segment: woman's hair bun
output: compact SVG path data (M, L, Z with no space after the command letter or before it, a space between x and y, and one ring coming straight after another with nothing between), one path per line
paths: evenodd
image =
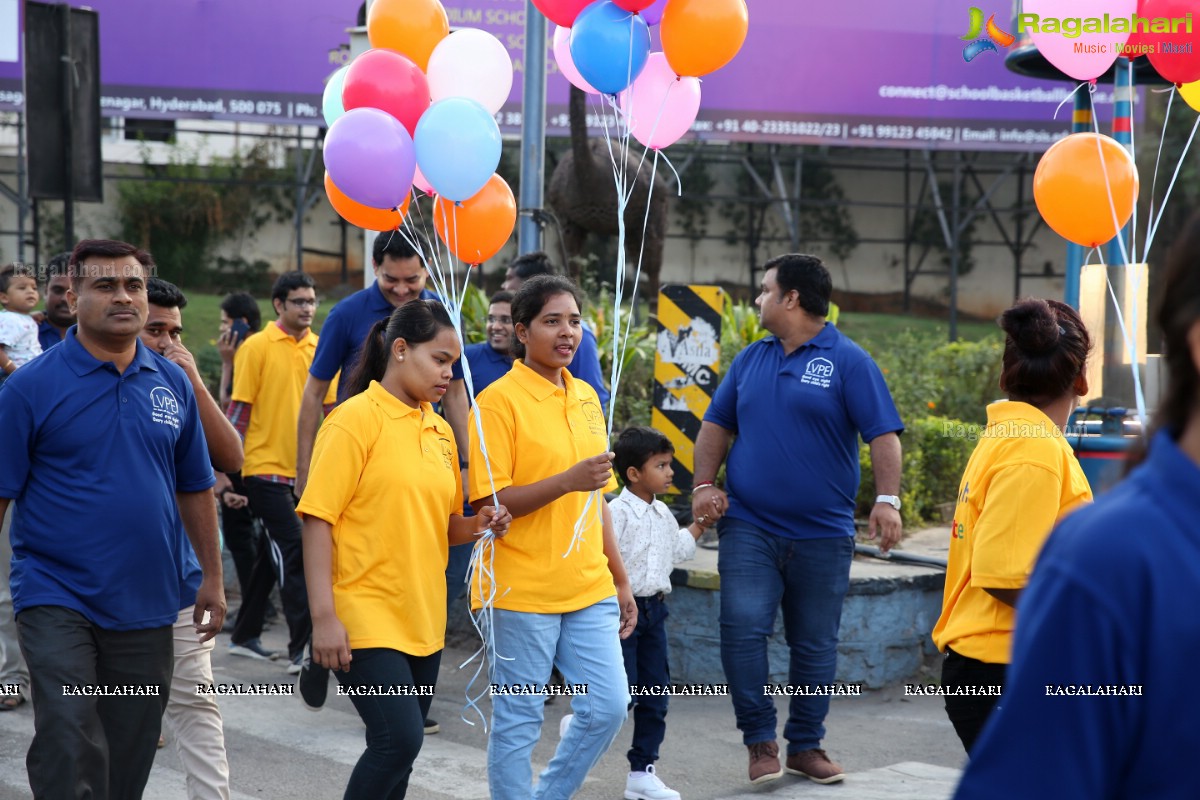
M1020 351L1028 356L1038 356L1053 352L1059 344L1060 337L1064 332L1056 315L1047 302L1041 299L1027 299L1016 304L1003 312L998 323Z

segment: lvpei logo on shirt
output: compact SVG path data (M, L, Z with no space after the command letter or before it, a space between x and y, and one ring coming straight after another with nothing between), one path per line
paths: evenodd
M155 423L169 425L177 430L181 427L179 402L168 388L160 386L150 391L151 409L151 418Z
M800 379L802 384L808 384L824 388L829 388L834 371L834 364L828 359L819 357L813 359L807 364L804 376Z

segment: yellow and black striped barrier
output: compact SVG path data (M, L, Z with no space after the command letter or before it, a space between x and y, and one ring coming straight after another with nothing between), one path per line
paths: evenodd
M720 287L704 285L667 285L660 292L657 312L658 328L655 362L655 383L652 425L666 435L675 446L673 492L690 493L693 481L694 459L694 444L700 429L701 422L719 382L721 325L725 294Z

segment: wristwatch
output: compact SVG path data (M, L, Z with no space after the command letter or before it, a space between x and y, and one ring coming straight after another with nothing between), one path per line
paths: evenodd
M876 504L883 503L890 505L899 512L901 506L901 502L900 497L893 495L878 495L875 500Z

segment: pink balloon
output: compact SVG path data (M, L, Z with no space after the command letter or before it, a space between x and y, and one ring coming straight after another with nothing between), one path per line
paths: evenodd
M647 8L655 2L655 0L612 0L618 7L631 12L639 12Z
M1092 80L1107 71L1117 58L1111 33L1081 33L1077 36L1065 37L1062 33L1036 32L1030 30L1030 37L1040 52L1050 63L1075 80ZM1025 0L1021 14L1036 14L1041 18L1067 19L1080 17L1081 4L1077 0ZM1133 16L1137 8L1137 0L1090 0L1086 5L1087 16L1099 18L1106 14L1113 18Z
M543 15L560 26L570 28L582 10L593 2L593 0L533 0L534 4Z
M599 94L598 90L591 86L580 74L574 64L569 48L571 29L566 27L557 26L553 35L553 50L556 62L560 71L571 84L590 94Z
M655 26L660 23L668 0L656 0L654 2L639 13L649 26Z
M631 87L619 94L620 107L627 117L631 134L646 147L657 150L671 145L689 131L698 114L701 101L700 79L693 77L678 77L668 63L664 53L651 53L643 70Z
M421 171L419 165L416 165L412 186L425 194L431 196L435 194L434 190Z

